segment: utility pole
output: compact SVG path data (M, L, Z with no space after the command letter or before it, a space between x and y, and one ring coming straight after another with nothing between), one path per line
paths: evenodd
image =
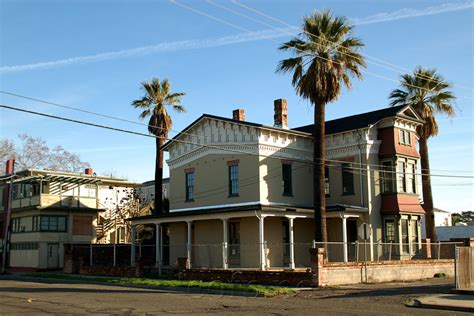
M7 203L3 203L6 207L5 225L3 245L2 261L2 265L1 274L5 273L7 263L8 251L10 247L9 243L11 232L10 226L11 209L11 205L13 186L14 170L14 166L15 160L11 159L6 162L6 172L7 176L10 176L10 183L8 186L8 196Z

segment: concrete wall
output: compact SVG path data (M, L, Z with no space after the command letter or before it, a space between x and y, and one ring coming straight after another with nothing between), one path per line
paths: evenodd
M433 278L436 273L445 273L449 278L454 276L454 260L421 260L419 261L401 261L374 263L369 263L367 269L367 281L371 283L376 283L400 281L412 281L424 279ZM365 270L363 264L355 264L349 263L347 264L328 264L319 270L320 286L332 286L354 284L359 284L365 282Z

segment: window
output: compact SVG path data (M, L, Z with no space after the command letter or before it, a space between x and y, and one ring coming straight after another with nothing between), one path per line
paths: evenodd
M236 164L229 166L229 196L238 196L239 192L239 166Z
M330 190L329 173L329 168L327 167L325 167L325 196L328 197L330 196Z
M407 145L411 145L411 133L409 131L403 130L399 130L399 144Z
M193 201L194 199L194 172L187 172L185 175L185 186L186 194L186 201Z
M387 161L382 163L382 171L381 175L382 191L383 193L387 193L394 192L394 172L393 165L391 161Z
M418 254L419 250L418 239L418 221L416 220L411 220L410 223L411 238L412 254L414 255Z
M398 164L398 168L397 172L398 176L398 192L407 192L406 183L406 163L403 161L399 161Z
M92 235L92 223L93 217L89 216L75 215L73 218L73 235Z
M80 190L80 195L83 197L88 197L95 198L96 196L96 190L97 188L95 184L86 184L81 187ZM66 189L65 191L67 191Z
M352 168L350 163L343 163L342 166L342 177L343 191L343 195L350 195L354 194L354 180Z
M282 173L283 191L283 195L288 196L292 196L292 165L290 164L285 163L283 164L282 165Z
M12 231L14 232L18 232L20 231L21 219L22 218L16 218L12 219Z
M408 220L406 219L401 219L401 227L402 233L401 240L403 253L409 253L409 248L408 229Z
M416 193L417 192L416 187L416 166L415 164L411 164L411 187L412 193Z
M389 219L385 220L385 242L390 243L390 242L395 243L396 239L395 238L395 220L393 219Z
M38 216L34 216L32 223L32 230L37 231L48 232L46 231L55 232L67 232L67 225L66 216L49 216L42 215Z

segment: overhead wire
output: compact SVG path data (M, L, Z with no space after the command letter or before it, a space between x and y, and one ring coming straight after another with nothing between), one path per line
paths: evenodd
M250 30L229 22L206 13L202 11L183 4L174 0L169 0L169 2L206 17L217 21L227 25L246 32L250 34L255 34L256 32ZM399 80L388 77L374 73L364 69L360 69L360 71L379 78L394 82L398 84L400 83ZM290 48L300 52L304 53L304 51L288 45L283 44L271 38L263 38L270 41L271 41L280 45L281 46ZM427 88L406 83L406 85L423 90L428 92L432 92L432 90ZM335 63L335 62L331 60L321 56L317 55L316 58L327 61ZM474 100L474 98L464 96L460 97L470 100Z

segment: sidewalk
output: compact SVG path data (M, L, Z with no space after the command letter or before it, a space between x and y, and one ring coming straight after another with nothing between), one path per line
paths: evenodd
M468 312L474 312L474 296L465 294L439 294L435 295L427 296L415 299L409 306L414 307L446 310Z

